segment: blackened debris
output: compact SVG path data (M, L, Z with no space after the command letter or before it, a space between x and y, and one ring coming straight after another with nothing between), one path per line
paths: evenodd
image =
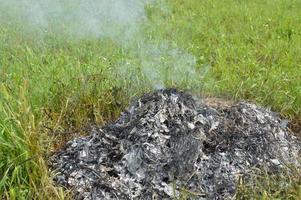
M94 129L89 136L76 139L67 143L65 148L55 154L50 160L51 168L57 172L55 179L57 183L73 190L75 199L172 199L180 195L181 188L185 188L191 195L190 199L229 199L235 194L238 178L251 176L257 169L266 169L272 174L278 173L282 170L289 170L288 166L300 167L299 159L301 144L299 140L290 134L284 122L274 113L269 110L247 103L240 103L232 106L220 108L210 107L195 100L188 94L171 89L152 92L133 102L117 121L104 127Z

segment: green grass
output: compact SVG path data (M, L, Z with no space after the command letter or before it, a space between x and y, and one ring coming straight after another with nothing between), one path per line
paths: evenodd
M122 47L111 39L91 38L78 40L55 32L41 35L23 31L18 21L10 21L0 20L0 198L15 199L63 199L69 196L60 189L54 186L47 168L47 157L54 149L59 147L67 140L74 137L73 133L90 123L103 124L116 118L132 97L136 96L152 89L140 67L145 59L153 59L148 55L140 54L145 50L144 43L152 45L158 50L163 51L158 45L167 43L167 49L179 48L196 58L195 70L201 74L191 80L186 77L180 81L175 81L167 76L162 76L166 85L214 96L222 96L236 100L245 99L270 107L290 119L301 120L301 2L297 0L268 0L264 1L226 0L203 1L197 0L167 0L167 9L159 9L159 4L147 7L148 20L141 28L139 35L128 47ZM263 199L289 197L294 200L300 198L300 180L291 183L291 189L275 196L276 190L258 187L255 193L261 194ZM177 58L163 53L156 63L165 67L163 73L171 65L186 65L186 61L178 62ZM253 193L249 189L244 192Z

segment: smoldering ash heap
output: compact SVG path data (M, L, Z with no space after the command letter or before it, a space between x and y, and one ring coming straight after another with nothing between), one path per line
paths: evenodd
M229 107L219 108L210 107L195 100L188 94L171 89L157 91L146 94L139 99L133 102L117 121L104 127L94 129L89 136L76 139L67 143L65 148L53 155L50 161L51 168L57 172L55 180L58 184L74 190L74 199L172 199L180 195L183 188L191 194L189 199L229 199L235 194L238 178L251 176L255 169L264 169L274 174L287 169L287 165L301 166L298 161L301 147L300 141L289 133L285 121L281 120L276 114L266 109L247 103L240 103Z

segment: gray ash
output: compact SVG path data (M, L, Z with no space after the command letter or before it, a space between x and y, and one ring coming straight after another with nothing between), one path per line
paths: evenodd
M277 115L269 110L247 103L240 103L232 106L220 108L211 107L197 101L188 94L171 89L152 92L145 95L133 102L117 121L104 127L96 127L88 136L76 139L67 143L64 149L54 154L50 160L51 168L57 172L55 179L57 183L74 191L74 199L160 199L172 199L180 195L182 187L191 194L190 199L231 199L235 193L238 179L242 177L248 178L259 169L268 171L272 174L276 174L284 170L289 170L289 166L300 167L299 159L301 144L287 129L285 120L281 120Z

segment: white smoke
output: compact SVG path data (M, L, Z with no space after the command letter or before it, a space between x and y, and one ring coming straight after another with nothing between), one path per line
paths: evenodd
M144 82L156 88L164 88L167 82L173 86L184 83L192 86L201 75L195 70L196 61L195 57L182 49L165 41L158 43L154 43L149 41L141 29L141 25L148 23L147 19L146 6L151 4L155 4L162 10L167 13L169 9L166 3L162 0L0 0L0 26L1 24L1 18L8 20L13 17L21 21L23 25L24 29L33 29L38 32L52 32L60 34L63 33L78 39L89 38L109 38L136 56L139 61L140 69L140 73ZM119 66L118 70L120 75L126 78L133 78L132 69L130 64L124 64Z
M1 17L13 16L20 19L29 26L45 31L53 31L54 28L57 31L68 32L70 35L82 38L89 37L107 37L122 42L131 38L139 30L139 23L146 19L145 6L151 1L143 0L0 0L1 13Z
M195 75L197 74L194 68L196 63L196 60L194 56L181 49L177 47L173 47L165 41L159 44L155 44L144 46L140 49L140 53L139 55L142 59L141 65L143 73L145 75L145 79L157 89L165 88L166 82L173 86L175 86L181 83L184 83L191 80L195 81Z

